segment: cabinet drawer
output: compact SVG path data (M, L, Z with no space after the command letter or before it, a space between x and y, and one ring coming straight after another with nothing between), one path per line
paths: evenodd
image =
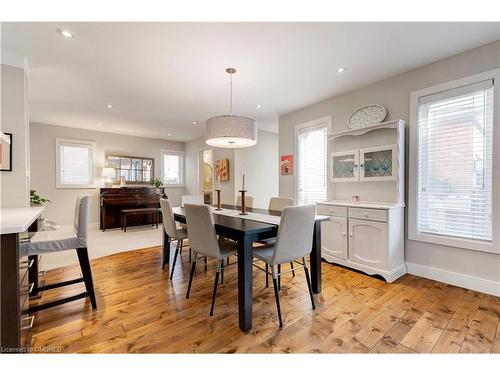
M347 207L328 205L322 204L318 204L317 207L318 214L323 215L332 216L343 217L347 217Z
M387 210L378 209L356 208L349 208L349 218L362 219L376 221L387 222Z

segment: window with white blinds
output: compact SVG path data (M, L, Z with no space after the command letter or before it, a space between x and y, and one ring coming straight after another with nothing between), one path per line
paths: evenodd
M417 119L418 127L416 193L417 219L417 229L420 233L479 241L492 242L492 163L493 123L493 80L487 80L476 83L418 98Z
M56 139L56 188L89 188L94 187L94 165L95 143L83 141L62 139Z
M327 199L327 161L326 157L327 151L327 124L323 125L299 129L297 133L297 190L298 188L297 199L298 205L302 205L313 204L319 201L323 201Z

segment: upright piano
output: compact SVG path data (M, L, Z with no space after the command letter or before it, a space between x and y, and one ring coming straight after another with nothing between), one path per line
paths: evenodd
M155 208L160 207L159 201L162 196L162 189L146 187L123 187L119 188L100 188L100 229L103 230L121 227L121 210L133 208ZM139 225L152 224L152 218L147 215L139 215L136 217L132 217L131 225Z

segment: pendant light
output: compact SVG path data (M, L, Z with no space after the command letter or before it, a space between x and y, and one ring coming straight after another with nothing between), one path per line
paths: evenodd
M230 115L221 115L210 118L206 121L206 143L211 146L226 148L240 148L254 146L257 142L257 129L255 120L244 116L233 115L232 110L232 75L236 73L236 69L232 68L227 68L226 71L230 76Z

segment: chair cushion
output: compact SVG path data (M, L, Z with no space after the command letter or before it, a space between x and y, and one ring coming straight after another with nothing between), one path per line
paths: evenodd
M236 254L237 252L237 243L228 240L223 238L218 238L219 247L222 259Z
M37 255L45 253L68 250L75 249L87 246L86 241L82 239L78 239L73 229L65 227L54 231L42 231L38 232L32 237L30 242L23 244L27 246L29 255Z
M179 238L175 238L174 240L182 240L188 238L187 228L179 228L178 227L177 232Z
M263 261L268 264L273 264L272 261L274 250L274 243L272 243L265 246L254 247L253 249L253 253L254 257L258 259Z

